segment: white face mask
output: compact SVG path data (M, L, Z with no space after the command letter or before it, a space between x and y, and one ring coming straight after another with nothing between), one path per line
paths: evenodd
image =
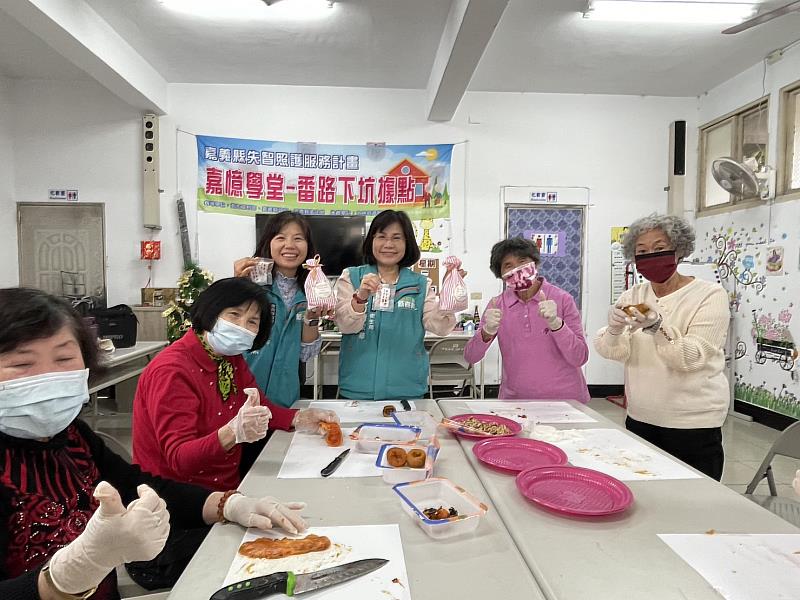
M88 369L49 373L0 382L0 431L10 436L27 439L49 438L64 430L79 415L82 405L89 401L88 382Z
M212 349L218 354L224 356L234 356L239 355L251 349L257 334L223 319L224 318L218 318L212 330L207 333L207 340Z

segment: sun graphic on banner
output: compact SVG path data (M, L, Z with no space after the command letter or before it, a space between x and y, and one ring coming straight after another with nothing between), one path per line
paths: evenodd
M430 148L426 150L421 152L415 155L418 157L423 157L427 160L432 162L438 158L438 150L435 148Z

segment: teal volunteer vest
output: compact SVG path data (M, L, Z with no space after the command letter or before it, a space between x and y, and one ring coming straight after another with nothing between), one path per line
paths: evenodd
M364 328L360 333L342 335L339 368L339 386L341 395L349 399L366 400L421 398L427 391L429 360L424 344L425 331L422 318L428 278L402 267L396 289L393 312L373 311L372 306L373 297L368 301ZM377 273L376 267L370 264L348 269L353 288L357 290L364 276L369 273Z
M299 369L303 320L303 314L306 309L307 304L304 292L298 291L292 301L292 308L288 310L279 292L270 285L265 288L271 308L272 320L272 327L268 341L260 350L245 353L245 358L260 388L272 402L285 407L291 407L300 397Z

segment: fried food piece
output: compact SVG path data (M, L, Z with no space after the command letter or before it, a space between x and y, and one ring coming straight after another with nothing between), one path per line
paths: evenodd
M408 451L406 458L406 465L411 468L421 468L425 466L426 455L424 451L420 449L412 449Z
M387 462L393 467L401 467L406 465L407 459L407 454L405 450L401 448L394 447L389 449L386 456L387 458Z
M333 423L321 422L320 426L326 434L326 441L327 445L332 447L341 446L343 442L343 436L341 428L338 423Z
M511 433L511 431L506 425L495 422L482 421L473 417L471 417L461 422L462 424L473 429L476 429L491 435L507 435Z
M646 314L651 311L647 304L643 303L639 303L641 304L629 305L622 308L623 311L630 316L634 316L633 309L635 309L643 315L647 315Z
M457 510L453 507L448 510L441 506L437 508L430 508L423 510L423 514L430 520L443 520L447 519L451 517L458 516Z
M392 405L384 405L382 413L384 417L390 417L395 411L396 413L396 408Z
M247 558L260 559L276 559L294 555L299 555L314 552L328 550L331 546L331 542L328 537L309 534L308 536L298 539L283 538L279 539L260 538L242 544L239 549L239 553Z

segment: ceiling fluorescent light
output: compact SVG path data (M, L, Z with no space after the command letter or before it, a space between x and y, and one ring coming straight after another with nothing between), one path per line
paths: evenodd
M269 8L269 15L280 18L295 20L303 20L324 17L330 15L335 3L331 0L262 0Z
M756 3L746 3L703 1L695 2L684 0L591 0L583 14L584 18L603 21L671 23L738 23L753 15L757 7Z
M267 8L261 0L159 0L168 9L198 17L223 20L245 20L255 18L264 18L267 12Z

